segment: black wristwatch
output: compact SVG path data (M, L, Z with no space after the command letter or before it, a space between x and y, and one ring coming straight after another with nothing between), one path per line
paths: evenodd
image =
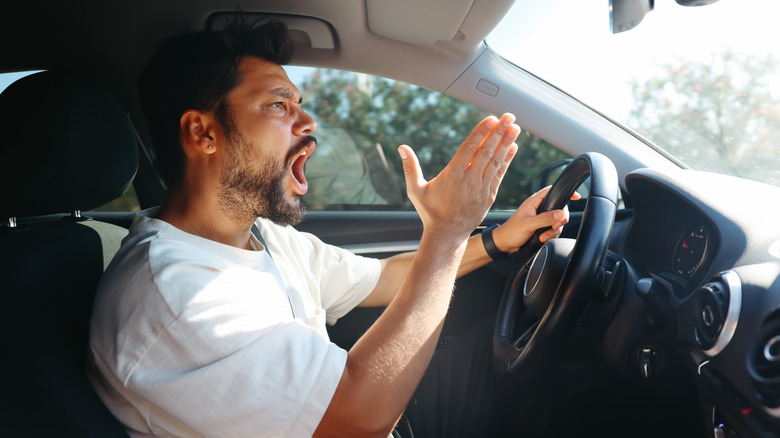
M493 224L483 230L481 234L483 245L488 255L495 261L506 259L510 254L499 250L496 246L494 241L492 235L493 230L498 227L498 224Z

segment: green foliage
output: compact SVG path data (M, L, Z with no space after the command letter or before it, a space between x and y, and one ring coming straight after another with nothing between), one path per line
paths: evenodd
M717 171L780 185L780 156L776 153L780 139L780 99L771 84L779 62L771 56L764 58L727 51L712 57L707 63L681 59L661 66L656 76L646 81L633 80L632 86L635 104L630 116L630 125L693 168Z
M430 179L442 169L477 123L489 114L485 111L451 97L408 84L368 75L335 70L317 69L299 84L307 109L323 127L341 128L368 138L362 151L365 155L372 153L371 148L378 144L390 169L380 179L375 168L371 172L375 187L381 192L382 187L393 186L405 191L401 162L396 150L399 145L407 144L413 147L419 158L425 176ZM505 178L494 207L498 209L514 209L530 194L532 177L543 167L552 161L568 157L563 152L535 136L525 132L518 139L519 152ZM382 178L393 178L393 183L377 181ZM404 195L405 209L413 208Z

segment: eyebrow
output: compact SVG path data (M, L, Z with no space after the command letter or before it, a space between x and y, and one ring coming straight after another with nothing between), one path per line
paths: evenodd
M292 89L285 87L277 87L272 89L267 93L277 96L288 99L293 99L296 94ZM302 98L300 96L298 99L299 103L302 102Z

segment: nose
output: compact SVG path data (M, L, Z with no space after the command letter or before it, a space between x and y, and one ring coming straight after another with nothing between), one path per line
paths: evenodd
M313 133L317 128L317 124L315 120L307 113L303 109L299 109L298 119L295 124L294 129L294 133L297 135L309 135Z

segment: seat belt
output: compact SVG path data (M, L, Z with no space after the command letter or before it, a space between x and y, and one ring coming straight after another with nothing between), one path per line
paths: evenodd
M251 230L252 235L254 236L263 247L266 252L271 260L273 260L273 258L268 247L265 242L256 223L253 223Z
M279 272L274 260L271 254L268 246L265 242L259 229L256 224L253 223L251 230L252 235L256 238L263 247L265 251L278 273L281 278L281 272ZM293 305L293 300L288 289L286 285L282 284L283 288L288 300L293 317L298 317L300 312L296 312L296 306ZM306 320L305 315L302 319Z

